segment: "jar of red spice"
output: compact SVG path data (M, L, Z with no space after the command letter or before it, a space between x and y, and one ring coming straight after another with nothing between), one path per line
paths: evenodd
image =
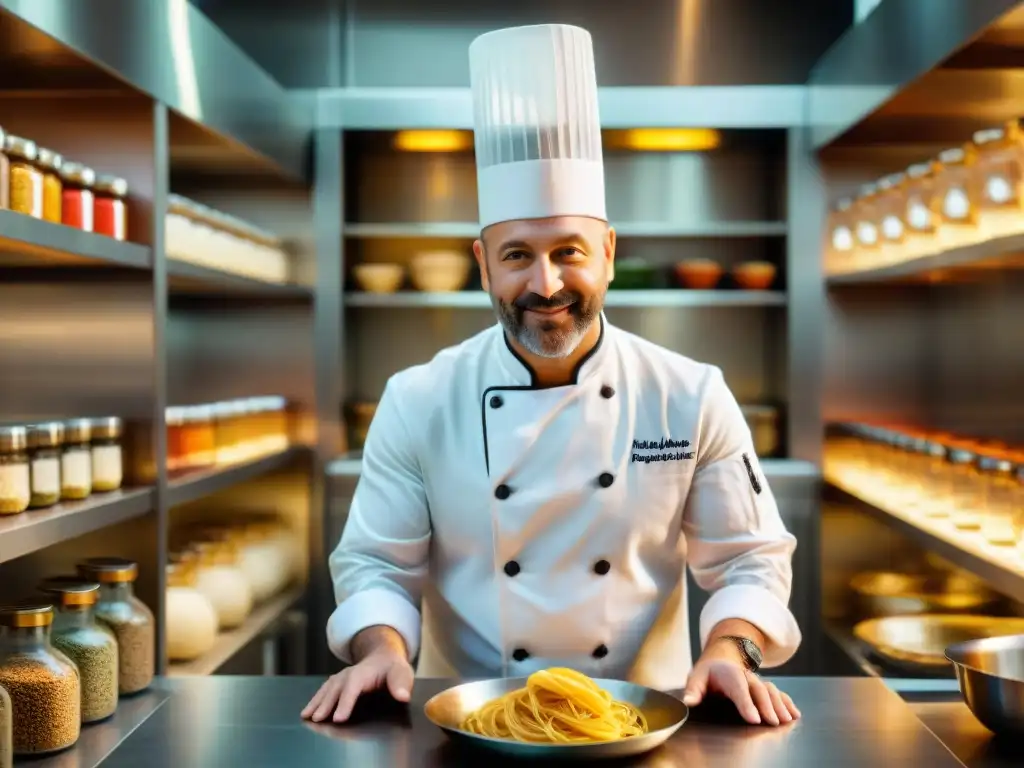
M63 165L61 172L63 181L62 206L62 224L91 233L94 229L94 200L93 185L97 177L93 170L79 163L70 162Z
M123 241L127 239L127 215L126 200L128 189L127 181L117 177L102 175L96 179L93 187L95 195L94 202L94 232L101 234Z

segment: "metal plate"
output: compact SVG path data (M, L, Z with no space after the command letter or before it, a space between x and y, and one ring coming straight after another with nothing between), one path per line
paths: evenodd
M526 685L527 677L479 681L458 685L436 695L426 702L424 708L427 718L457 742L514 757L555 758L566 760L590 760L638 755L650 751L667 741L688 719L689 708L670 694L623 681L595 678L594 682L615 699L637 706L647 719L649 730L645 735L612 742L573 744L540 744L485 737L463 731L458 726L468 714L493 699Z
M895 616L861 622L854 627L854 635L888 661L898 664L934 670L951 666L945 652L949 646L973 640L1019 634L1024 634L1024 619L965 615L933 615Z

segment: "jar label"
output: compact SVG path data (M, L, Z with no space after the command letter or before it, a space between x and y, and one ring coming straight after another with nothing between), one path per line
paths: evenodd
M947 218L955 220L967 219L970 210L970 206L968 197L964 189L955 187L947 191L943 201L943 212Z
M28 462L23 464L10 464L0 465L0 503L10 500L16 502L22 506L27 505L30 495L30 475Z
M48 495L59 494L61 489L60 484L60 460L55 456L52 457L33 459L31 463L31 489L33 494Z
M93 485L120 485L122 480L122 451L119 445L98 445L92 447L92 473Z
M1013 187L1009 179L1004 176L991 176L986 180L985 189L986 196L989 201L998 205L1002 205L1011 201L1014 196L1013 191Z
M90 488L92 474L90 452L82 450L75 450L63 453L61 460L62 485L66 488Z

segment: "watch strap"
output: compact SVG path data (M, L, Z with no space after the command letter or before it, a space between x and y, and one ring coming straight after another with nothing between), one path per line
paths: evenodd
M760 668L763 660L763 656L760 648L750 639L745 637L732 635L724 635L718 639L728 641L734 644L740 652L745 666L750 672L757 672Z

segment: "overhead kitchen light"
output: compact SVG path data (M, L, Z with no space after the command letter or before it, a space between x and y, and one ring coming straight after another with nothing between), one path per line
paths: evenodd
M415 152L454 152L471 150L473 146L473 136L471 131L445 130L403 130L396 133L394 139L394 148L400 151Z
M639 128L612 132L608 142L613 148L640 151L678 151L705 151L717 148L721 143L721 134L718 130L702 128Z

